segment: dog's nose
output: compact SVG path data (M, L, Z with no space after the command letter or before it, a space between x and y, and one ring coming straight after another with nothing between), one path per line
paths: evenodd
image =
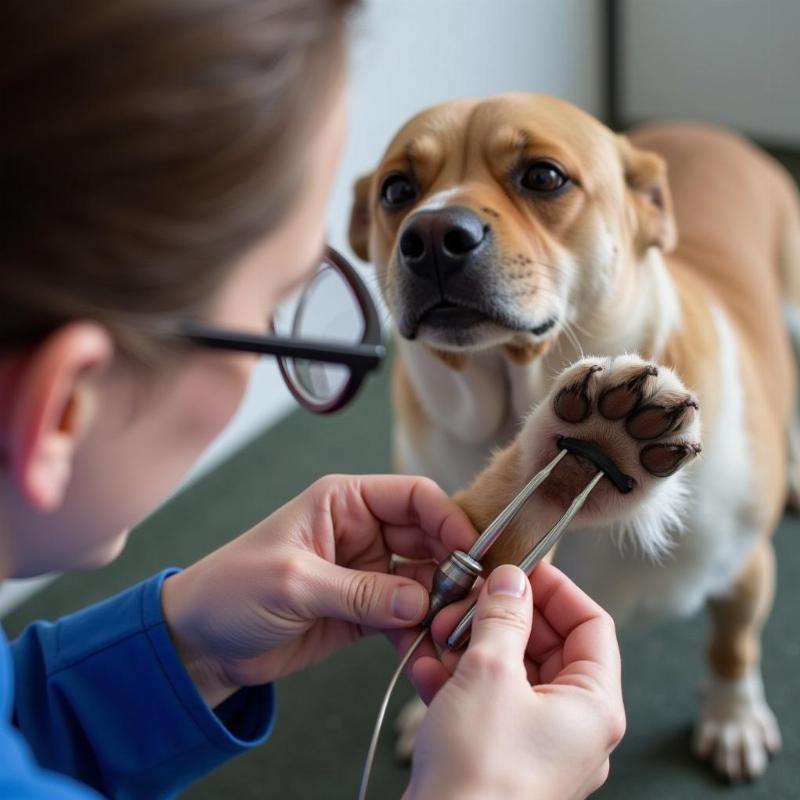
M489 228L475 212L463 207L450 207L441 209L421 211L410 217L400 235L399 242L400 261L418 277L445 279L461 269L486 241Z

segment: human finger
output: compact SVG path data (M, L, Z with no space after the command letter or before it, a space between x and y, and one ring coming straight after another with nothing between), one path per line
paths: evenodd
M430 562L418 562L409 561L407 562L400 562L394 567L393 572L396 576L407 578L413 580L422 585L429 591L431 587L436 570L436 565Z
M542 663L551 662L560 653L565 641L553 628L538 607L534 603L532 632L526 650L526 665L530 683L539 683L542 679L539 668ZM432 637L439 647L443 649L440 658L452 672L456 664L463 650L452 652L447 649L447 639L468 610L475 604L480 587L483 581L479 580L475 588L467 598L447 606L435 617L431 626ZM427 573L408 572L406 577L412 577L427 585Z
M395 525L382 522L380 528L386 546L389 551L406 558L417 559L432 559L438 562L444 559L450 552L439 537L439 533L426 530L417 524L403 525Z
M605 613L603 609L557 568L551 564L541 562L531 574L531 580L536 586L535 605L557 633L565 640L571 631L582 624L587 620Z
M398 660L402 659L414 644L421 631L420 627L401 629L403 628L387 629L382 631L392 645L397 655ZM422 641L411 656L405 668L406 673L413 681L412 674L416 662L421 658L427 657L437 659L437 652L435 647L428 634Z
M391 526L417 526L444 545L443 555L455 549L468 549L477 537L477 532L464 511L432 480L417 476L391 475L372 476L360 476L360 489L364 499L375 518L385 523L385 529L391 530Z
M447 648L447 640L457 625L468 611L477 601L481 587L485 583L484 579L479 579L469 594L465 597L444 607L434 618L431 625L432 638L441 648Z
M518 662L522 666L531 629L533 605L531 599L532 592L527 576L517 566L503 564L495 569L481 589L475 609L468 652L474 656L468 660L473 662L475 654L480 653L513 665ZM462 657L458 669L462 668L466 660Z
M334 618L367 627L380 629L402 627L409 627L420 622L428 610L428 593L424 587L415 581L389 574L351 569L334 564L320 558L314 560L313 565L305 571L304 584L297 593L303 605L302 614L309 619Z
M599 715L607 731L612 747L620 740L625 728L625 714L622 696L620 653L613 620L605 611L555 568L549 565L539 565L533 576L538 588L537 605L556 632L565 637L563 647L556 647L541 663L539 672L542 685L553 684L580 688L583 697L595 696L603 713Z
M425 704L429 705L438 692L453 675L438 658L430 655L425 655L416 659L410 670L410 677L418 693Z

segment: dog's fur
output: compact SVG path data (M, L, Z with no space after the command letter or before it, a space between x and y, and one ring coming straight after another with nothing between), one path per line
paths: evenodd
M621 623L662 614L690 614L707 602L714 620L709 655L711 678L695 739L695 749L731 779L760 773L779 744L778 731L761 689L759 638L773 596L773 554L770 538L790 490L796 494L800 474L794 450L794 364L783 311L800 318L800 217L794 184L775 162L738 136L714 128L691 125L652 125L619 137L578 108L549 97L510 93L490 100L450 102L418 114L397 133L375 172L358 181L350 234L353 250L376 266L380 289L400 331L394 377L396 459L399 470L429 475L457 496L480 530L527 479L533 464L517 455L526 448L546 446L540 430L520 429L530 409L567 382L561 373L586 352L611 359L630 353L669 367L699 401L704 416L703 454L682 472L659 483L674 490L649 491L619 502L611 516L589 509L561 546L556 561ZM417 215L442 213L452 209L467 209L481 219L487 241L466 285L426 282L406 269L397 242ZM573 182L565 190L545 197L521 189L518 176L541 158L556 164ZM426 307L444 298L486 314L480 324L427 324ZM418 195L399 211L385 208L381 201L382 183L391 172L408 175ZM493 562L516 559L530 535L522 524L493 555ZM499 447L500 451L478 481L472 482Z

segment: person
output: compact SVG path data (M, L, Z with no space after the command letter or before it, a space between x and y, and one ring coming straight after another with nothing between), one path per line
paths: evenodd
M120 0L66 5L60 0L6 0L1 13L0 132L0 579L93 568L110 562L124 547L129 529L163 498L236 410L257 357L230 341L277 341L266 328L284 299L316 275L323 253L325 206L345 132L345 26L357 0ZM325 476L250 530L185 570L167 570L116 597L52 623L34 622L10 646L0 633L0 797L77 800L100 796L155 798L173 796L201 775L268 737L275 716L273 681L325 658L364 634L383 629L403 652L426 610L431 563L390 570L391 554L430 562L472 542L476 534L465 514L433 482L416 476ZM441 655L429 641L410 665L411 678L430 705L412 768L407 797L583 797L606 779L609 754L624 732L618 649L610 618L556 569L543 564L529 581L515 566L500 567L480 594L472 641L464 655ZM452 606L435 619L434 632L440 643L458 610Z

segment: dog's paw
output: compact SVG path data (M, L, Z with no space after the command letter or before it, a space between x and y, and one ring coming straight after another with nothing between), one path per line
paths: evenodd
M628 481L630 492L624 495L608 480L601 481L590 497L579 519L599 522L619 519L628 510L642 501L650 489L689 463L700 451L700 418L698 402L670 368L646 362L637 356L628 355L615 358L584 358L566 369L557 379L547 399L537 407L527 420L520 439L526 463L534 472L555 456L563 436L592 443L618 467ZM544 496L564 507L587 483L599 468L583 457L571 453L565 457L542 487Z
M416 698L407 703L400 713L395 723L395 729L397 736L395 747L395 757L403 763L411 763L418 732L426 716L427 708L420 698Z
M710 760L717 772L728 780L737 781L755 778L766 770L770 755L777 753L781 746L781 736L777 721L764 697L761 675L757 672L741 679L728 681L714 679L707 690L700 717L694 732L692 748L696 756L703 760Z

